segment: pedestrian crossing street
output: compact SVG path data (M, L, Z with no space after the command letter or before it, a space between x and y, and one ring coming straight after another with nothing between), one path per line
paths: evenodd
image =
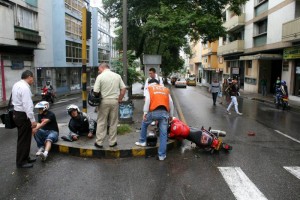
M255 185L247 176L242 170L240 167L218 167L219 170L226 182L233 194L237 200L268 200L265 196ZM298 166L284 166L283 168L289 172L291 174L300 180L300 167Z

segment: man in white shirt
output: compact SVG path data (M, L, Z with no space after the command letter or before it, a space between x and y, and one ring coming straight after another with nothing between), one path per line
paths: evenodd
M146 79L144 87L144 96L146 96L146 92L148 89L148 84L149 80L154 79L158 80L159 84L159 85L164 86L162 77L159 77L156 73L156 72L155 68L150 68L149 71L149 78Z
M12 103L14 107L14 121L17 127L18 131L17 151L16 162L17 168L29 168L33 167L32 162L35 162L36 159L33 159L29 157L32 135L32 128L35 128L37 125L34 115L34 107L32 99L32 94L30 89L30 85L32 85L34 81L33 74L31 71L27 70L21 74L21 80L14 84L12 90Z

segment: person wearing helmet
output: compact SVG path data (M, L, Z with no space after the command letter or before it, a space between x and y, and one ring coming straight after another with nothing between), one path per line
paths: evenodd
M38 109L38 125L32 131L38 147L39 149L35 155L40 157L43 162L47 159L49 151L50 151L52 144L58 141L59 130L55 114L53 112L49 111L49 102L45 101L41 101L35 105L35 108Z
M288 89L286 83L287 82L283 80L282 82L281 80L281 85L280 89L282 93L284 96L288 96Z
M79 107L76 105L72 104L67 107L67 112L70 116L71 118L68 125L70 132L68 136L64 136L61 138L67 141L74 141L78 140L79 136L86 136L89 138L93 138L93 137L96 133L96 129L97 125L96 121L92 119L85 113L80 111Z

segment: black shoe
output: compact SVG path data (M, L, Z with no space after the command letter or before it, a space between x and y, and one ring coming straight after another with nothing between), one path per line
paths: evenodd
M95 141L94 146L96 146L98 148L103 148L103 146L102 145L98 145Z
M28 163L32 163L36 161L36 158L32 158L28 157L27 161Z
M63 139L65 141L72 142L73 140L71 136L69 135L65 136L62 136L61 139Z
M110 147L114 147L117 146L117 142L116 141L113 145L109 145Z
M25 163L27 164L17 165L17 168L32 168L33 166L33 164L29 163Z

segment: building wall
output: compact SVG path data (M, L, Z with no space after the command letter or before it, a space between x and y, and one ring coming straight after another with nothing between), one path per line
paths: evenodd
M14 19L13 10L4 6L0 6L0 17L1 21L0 26L0 44L12 45L16 46L17 45L17 41L14 38Z

